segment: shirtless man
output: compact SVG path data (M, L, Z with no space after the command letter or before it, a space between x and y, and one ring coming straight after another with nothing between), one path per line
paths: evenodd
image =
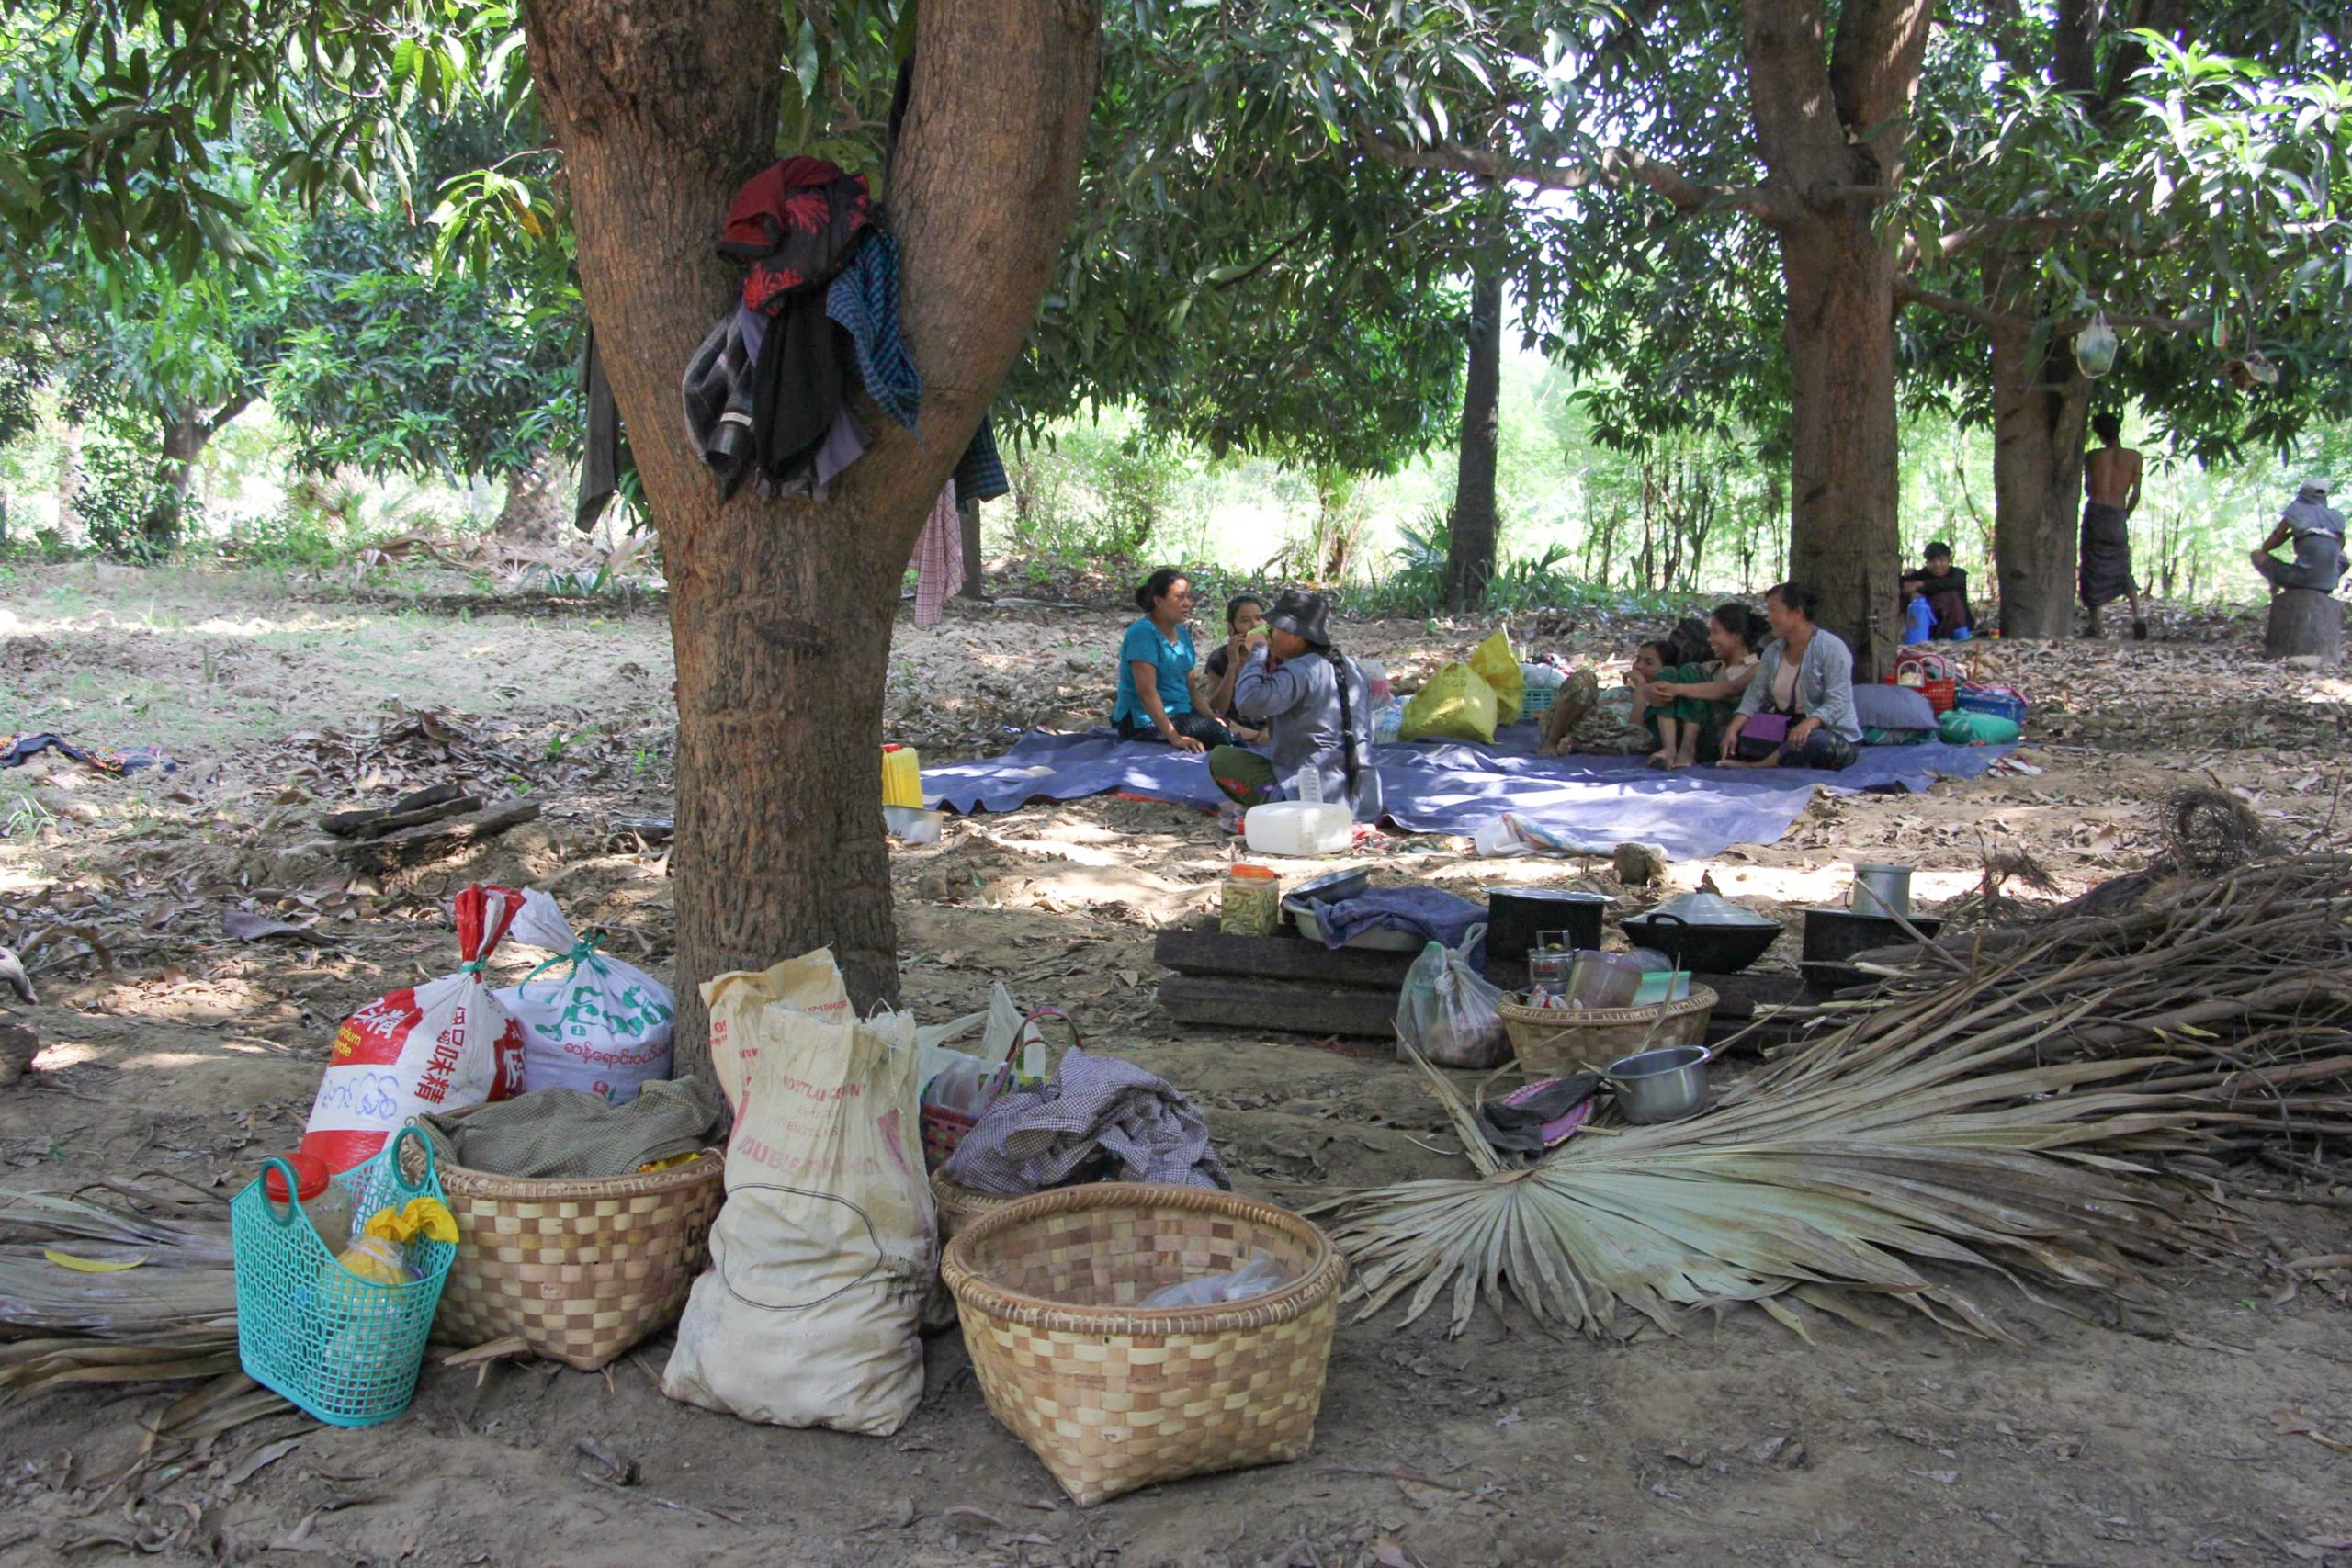
M2148 633L2132 567L2128 522L2141 497L2142 466L2141 452L2120 445L2120 420L2109 412L2093 417L2093 428L2105 445L2087 453L2083 468L2086 497L2079 553L2079 594L2088 612L2088 637L2103 636L2101 608L2118 597L2129 598L2133 639L2145 641Z

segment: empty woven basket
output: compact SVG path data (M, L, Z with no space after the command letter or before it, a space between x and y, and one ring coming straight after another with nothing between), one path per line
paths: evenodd
M443 1164L439 1171L461 1238L435 1324L437 1337L469 1347L517 1335L537 1354L585 1370L600 1367L677 1318L706 1258L707 1232L723 1199L724 1156L715 1148L684 1165L649 1173L601 1179L521 1179Z
M963 1334L991 1415L1027 1443L1074 1501L1088 1506L1130 1490L1185 1476L1301 1458L1311 1447L1345 1267L1329 1238L1310 1222L1278 1207L1211 1189L1103 1183L1035 1193L978 1217L948 1245L943 1273L957 1302ZM1257 1251L1272 1255L1290 1275L1276 1290L1230 1305L1144 1310L1133 1304L1161 1286L1240 1268Z
M1605 1010L1537 1009L1506 998L1498 1007L1521 1071L1532 1078L1581 1071L1601 1071L1622 1057L1647 1050L1702 1043L1718 996L1710 987L1693 986L1688 998L1664 1003Z

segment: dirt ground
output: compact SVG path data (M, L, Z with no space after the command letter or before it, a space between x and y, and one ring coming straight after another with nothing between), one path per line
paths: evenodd
M2020 1343L1956 1341L1919 1318L1888 1316L1883 1336L1834 1325L1809 1345L1753 1311L1694 1314L1684 1333L1600 1346L1483 1313L1461 1339L1390 1317L1340 1327L1313 1456L1299 1463L1153 1489L1080 1513L985 1411L956 1335L932 1337L922 1411L890 1440L761 1427L668 1402L656 1387L668 1340L652 1340L600 1375L529 1363L428 1371L406 1418L360 1432L273 1416L116 1482L157 1390L54 1395L11 1409L0 1436L0 1562L153 1561L297 1559L447 1564L1339 1565L2352 1562L2352 1456L2297 1433L2282 1411L2352 1433L2352 1317L2344 1300L2258 1265L2185 1268L2140 1303L2030 1299L1989 1278L1970 1284ZM669 642L659 610L516 610L245 577L74 567L22 572L0 594L0 733L55 730L86 745L162 745L181 771L107 780L51 756L0 777L0 941L37 944L39 1071L0 1100L0 1187L58 1190L97 1176L163 1170L227 1193L298 1137L336 1019L385 988L454 967L443 903L469 880L528 881L666 979L673 919L657 819L669 813ZM1233 848L1204 813L1102 797L950 823L940 844L895 851L906 1002L927 1022L978 1008L992 978L1074 1013L1089 1042L1159 1071L1196 1099L1243 1190L1272 1196L1467 1170L1437 1105L1408 1071L1365 1043L1174 1027L1154 1009L1153 931L1206 911ZM1911 797L1820 798L1782 842L1673 866L1671 892L1704 875L1768 908L1838 897L1851 860L1901 857L1930 909L1972 889L1986 850L2028 849L2067 896L2147 858L2162 795L2188 775L2239 791L2287 841L2337 838L2351 685L2260 662L2247 623L2171 619L2153 643L1979 649L1979 668L2039 702L2021 770ZM889 683L890 731L938 761L998 748L1026 725L1081 726L1107 708L1120 614L1018 602L955 608L939 629L900 625ZM546 815L472 855L389 878L355 877L314 824L325 810L449 779L541 799ZM2271 1259L2345 1250L2352 1186L2284 1193L2260 1168L2231 1173L2245 1231ZM1602 865L1475 862L1464 840L1394 838L1358 856L1385 872L1458 886L1571 880L1625 895ZM1350 649L1383 656L1402 685L1485 634L1415 622L1345 626ZM1620 655L1634 624L1590 615L1518 623L1536 647ZM616 1488L574 1451L588 1438L639 1461L642 1483ZM241 943L221 924L243 908L304 929Z

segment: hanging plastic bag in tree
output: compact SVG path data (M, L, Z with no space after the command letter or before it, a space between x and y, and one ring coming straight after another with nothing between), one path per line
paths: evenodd
M2101 378L2111 370L2118 352L2118 337L2100 311L2094 316L2089 325L2075 337L2074 351L2079 367L2086 376L2094 378Z

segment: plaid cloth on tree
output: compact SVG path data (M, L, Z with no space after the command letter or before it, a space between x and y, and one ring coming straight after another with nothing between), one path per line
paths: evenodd
M1092 1055L1075 1046L1065 1054L1055 1077L1039 1086L1015 1089L999 1098L940 1170L942 1179L971 1190L1000 1195L1023 1195L1083 1180L1102 1179L1225 1188L1231 1184L1210 1144L1205 1122L1165 1080L1121 1059Z
M960 518L956 500L956 488L952 484L943 490L915 546L914 561L918 575L915 602L915 623L920 628L934 626L943 619L944 602L959 589L964 574Z

